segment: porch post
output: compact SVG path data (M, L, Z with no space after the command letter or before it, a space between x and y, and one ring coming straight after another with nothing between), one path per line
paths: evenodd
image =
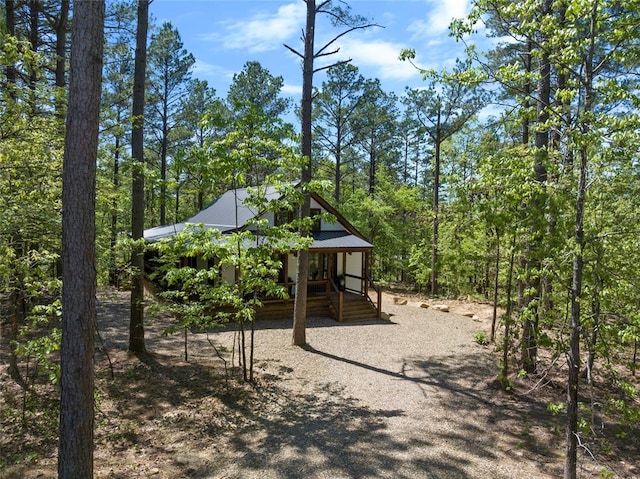
M369 252L365 250L364 255L364 259L362 267L363 271L362 276L363 276L364 286L364 293L365 297L368 296L369 280Z
M344 278L345 286L345 290L346 288L347 272L346 267L347 259L347 255L346 251L343 251L342 254L342 269Z

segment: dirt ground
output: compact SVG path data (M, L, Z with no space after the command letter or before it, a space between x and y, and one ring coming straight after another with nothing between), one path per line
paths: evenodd
M237 332L230 328L208 332L188 332L186 346L184 334L166 336L161 333L173 323L170 317L148 318L146 332L148 355L137 357L127 354L128 294L108 290L99 297L99 339L96 354L97 366L95 478L214 478L218 479L377 478L554 478L562 476L564 428L562 415L551 415L546 405L564 401L564 389L551 381L536 389L538 378L516 380L514 393L503 393L495 380L498 361L492 346L481 346L475 340L479 332L489 335L492 306L464 301L423 301L420 297L385 293L382 305L390 320L339 324L327 318L310 318L307 324L307 349L291 347L291 320L258 322L255 334L255 383L249 386L238 379L236 347ZM0 478L43 478L56 477L55 436L37 441L37 429L23 428L22 449L11 434L18 430L11 418L1 416L0 454ZM585 443L580 456L579 478L615 477L640 478L637 437L620 446L602 441ZM447 304L449 312L435 311L436 304ZM3 401L9 402L10 391L3 387Z

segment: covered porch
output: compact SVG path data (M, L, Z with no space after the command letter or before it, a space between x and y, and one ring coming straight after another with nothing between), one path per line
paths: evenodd
M339 321L377 319L381 318L381 291L370 278L370 251L343 251L311 249L309 255L309 274L307 286L307 316L329 316ZM297 254L280 255L283 266L277 282L287 290L290 299L264 300L262 309L258 311L258 318L281 318L293 316L293 306L297 288L295 280L297 269Z

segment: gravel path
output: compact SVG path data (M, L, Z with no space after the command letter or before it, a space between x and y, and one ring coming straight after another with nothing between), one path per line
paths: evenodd
M257 376L277 385L277 394L261 405L261 410L248 412L242 423L218 432L211 444L194 451L175 443L173 460L190 472L184 476L221 479L376 478L552 478L561 476L561 449L550 450L537 441L536 419L528 419L528 415L544 406L508 397L491 386L497 367L489 348L476 345L473 335L487 327L487 323L456 314L420 308L413 305L397 306L386 298L382 309L392 314L391 320L341 324L329 319L315 318L307 320L307 349L291 347L291 321L266 321L258 324L255 355ZM160 337L152 323L148 329L148 348L153 351L175 351L182 346L179 337ZM213 356L204 334L192 334L189 339L190 361ZM209 335L219 348L232 350L234 331L218 331ZM113 347L122 340L108 321L101 327L103 339ZM538 430L547 431L551 425L543 423ZM153 472L156 477L165 477L161 469Z

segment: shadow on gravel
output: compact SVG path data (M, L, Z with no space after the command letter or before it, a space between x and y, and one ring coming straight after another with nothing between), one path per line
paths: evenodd
M376 411L358 405L356 401L343 395L339 389L334 390L330 388L324 391L311 391L307 394L293 398L281 398L281 413L270 417L254 417L254 425L259 428L249 427L237 433L231 443L236 449L245 452L238 465L244 473L222 477L277 478L288 479L311 478L424 478L467 477L459 462L443 457L437 460L426 460L422 458L432 446L431 440L420 437L396 437L388 432L385 419L403 414L402 411ZM329 396L319 399L318 395L323 393Z
M310 329L319 328L336 328L366 326L392 326L398 324L390 320L380 320L376 319L359 321L340 322L328 317L314 317L306 319L306 328ZM266 319L255 321L254 327L256 331L263 330L283 330L292 329L293 325L292 319ZM234 322L213 330L214 332L221 331L233 331L238 328Z
M227 386L219 364L212 364L213 359L186 363L181 360L180 339L173 338L173 347L165 354L155 354L116 362L116 381L102 380L102 386L113 405L99 414L98 449L107 468L100 477L215 478L235 479L363 478L501 478L514 477L474 469L474 458L484 458L494 464L501 458L496 452L497 438L510 443L525 456L551 454L536 442L530 432L517 427L531 414L542 414L541 405L504 396L486 385L496 370L486 350L471 348L462 356L423 356L405 359L400 371L394 371L308 347L307 352L392 378L390 389L397 383L419 388L426 407L446 411L446 417L431 420L409 417L404 409L379 407L370 408L348 395L339 380L321 386L311 380L304 394L294 393L282 385L288 380L301 380L283 369L281 377L265 376L254 388L231 380ZM108 346L123 353L127 348L128 303L111 305L101 313L101 332ZM310 328L379 325L394 325L388 321L339 323L327 318L311 318L306 325ZM291 329L291 320L257 321L257 329ZM390 429L390 421L406 421L409 427L398 435L398 429ZM152 323L155 332L149 335L149 349L153 350L161 323ZM135 461L141 457L152 458L145 463L160 470L153 474Z
M145 477L152 472L136 462L136 458L151 457L161 472L154 477L212 478L258 478L289 479L312 478L442 478L446 477L467 478L461 460L445 456L425 459L433 445L429 438L417 435L397 437L388 432L387 419L404 415L403 410L373 410L363 406L355 399L347 396L337 383L316 387L303 394L295 394L273 382L258 382L255 388L233 381L225 388L223 378L204 365L183 362L172 356L150 354L140 356L138 363L134 358L117 372L115 381L102 382L105 394L114 403L111 411L102 410L97 417L101 425L97 436L98 448L103 457L95 462L110 461L110 472L99 476L125 478L135 473ZM134 450L136 456L127 458L126 453Z
M414 451L409 457L423 457L414 464L417 477L435 478L444 477L466 478L477 477L513 477L488 471L469 473L470 456L499 462L498 450L515 457L525 457L537 467L541 474L554 476L561 472L557 468L557 451L552 450L547 443L537 440L531 426L535 424L543 429L552 430L560 418L553 418L546 409L547 402L524 396L511 396L496 388L492 381L496 368L489 354L484 351L471 349L462 357L452 355L410 359L405 360L401 372L392 371L372 365L335 355L307 346L306 350L314 354L403 381L418 387L427 403L446 413L436 424L425 424L424 434L415 439L418 449L430 444L428 437L438 436L438 445L432 445L423 451ZM385 451L394 450L392 439ZM370 477L405 477L404 475L390 476L374 476ZM444 443L445 449L437 449Z

